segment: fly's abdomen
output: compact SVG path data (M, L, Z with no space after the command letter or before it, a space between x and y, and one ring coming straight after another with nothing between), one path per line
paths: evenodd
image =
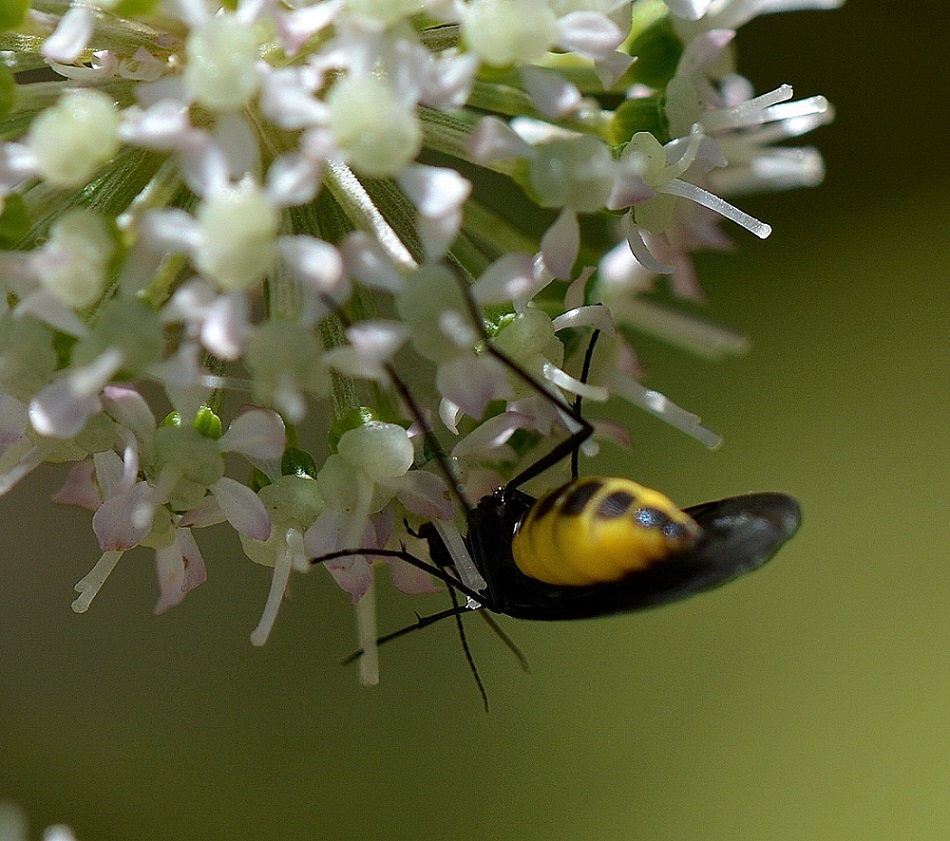
M589 477L573 481L539 498L526 515L513 539L512 550L515 563L525 575L546 583L565 586L586 586L617 581L634 571L643 569L691 547L699 539L700 527L661 493L628 480L617 478Z

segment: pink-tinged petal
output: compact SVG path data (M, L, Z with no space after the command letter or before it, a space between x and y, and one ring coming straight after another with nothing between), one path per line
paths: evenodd
M632 215L628 213L623 218L622 222L628 245L639 263L649 270L661 274L668 274L676 270L674 266L667 265L657 260L651 253L642 237L641 230L632 219Z
M471 417L481 418L489 402L508 393L508 384L504 369L494 358L463 355L438 366L436 377L436 387L441 394Z
M152 440L156 427L155 418L146 401L136 389L123 386L106 386L103 390L102 399L104 410L121 425L132 431L140 441L147 443Z
M251 458L263 460L280 458L285 447L286 435L284 423L280 416L273 411L257 408L251 408L241 413L232 421L227 430L218 442L220 449L225 452L239 452Z
M155 551L155 567L160 593L159 598L153 610L154 615L159 615L180 603L185 597L184 581L185 565L176 541Z
M312 35L328 26L334 19L338 13L342 4L339 0L328 0L328 1L297 9L289 12L278 9L276 16L277 29L283 46L289 57L294 55Z
M371 564L362 556L353 556L355 557L331 561L323 564L337 585L344 591L351 595L354 604L368 591L372 583L373 578Z
M79 506L95 512L102 504L97 487L93 481L94 465L91 459L76 464L72 467L62 488L52 497L52 501L59 504Z
M692 77L698 81L702 80L707 76L710 69L719 58L726 46L734 39L736 31L728 29L715 29L703 33L691 39L685 48L677 66L676 75L680 77Z
M698 20L704 16L714 0L663 0L673 14L684 19L693 21Z
M182 515L177 524L181 527L193 527L202 528L221 523L226 521L226 517L215 497L209 494L202 499L200 503Z
M656 197L656 192L640 173L629 169L621 168L615 178L611 193L605 205L608 210L621 210Z
M201 231L192 215L181 209L168 209L148 212L140 219L140 230L143 239L153 251L177 253L195 251L202 244Z
M452 498L449 494L448 486L442 477L424 470L412 470L404 475L395 479L382 481L385 486L395 490L399 501L412 513L427 520L453 518L455 513Z
M182 173L189 187L198 195L209 196L227 189L230 183L232 169L227 152L219 142L211 135L204 131L192 133L188 146L181 151L180 156Z
M528 300L547 282L542 282L535 278L533 257L529 254L513 252L505 255L497 260L483 273L472 287L473 296L480 304L487 305L498 304L516 300Z
M342 250L346 271L362 283L373 288L391 292L398 292L402 286L402 280L394 265L380 245L369 235L360 231L346 235L343 241Z
M596 61L594 67L599 80L606 90L615 86L636 60L636 57L620 51L615 51Z
M332 304L341 305L351 294L352 282L344 272L342 255L336 247L318 238L305 235L278 237L278 248L281 260L305 288L301 304L300 323L310 328L331 309Z
M0 189L11 190L24 180L34 174L37 161L35 154L30 147L24 144L11 142L5 142L0 148Z
M421 215L429 217L438 217L448 213L462 205L471 193L472 185L468 180L452 169L418 164L414 164L404 168L397 178L399 185Z
M400 322L380 321L359 322L347 329L346 334L351 345L334 348L326 352L325 359L328 365L346 375L383 381L389 376L383 366L390 361L393 355L408 337L408 329Z
M71 384L68 377L62 377L42 390L33 400L30 405L30 420L37 432L44 436L58 438L72 438L81 431L91 416L99 410L100 402L97 394L77 394Z
M249 327L249 302L246 294L242 292L233 292L220 295L208 309L201 330L201 342L213 354L224 359L233 360L240 358L246 343Z
M487 420L459 442L453 450L452 456L464 461L471 460L476 460L489 454L497 455L497 450L505 444L518 429L530 427L532 419L519 413L508 411Z
M532 101L541 113L552 118L563 117L575 111L582 104L582 97L577 87L555 71L529 66L521 68L521 74L524 81L526 90Z
M344 526L344 512L334 509L326 509L304 533L304 544L307 555L312 558L316 558L337 551Z
M434 109L443 110L462 107L468 99L472 83L479 66L479 59L471 53L460 55L442 55L433 59L429 66L430 70L424 83L420 98L420 103Z
M46 39L40 49L41 54L46 58L56 62L67 64L73 63L82 53L86 47L93 30L93 12L91 8L83 6L72 6L60 20L56 29L52 35Z
M442 258L453 244L458 236L463 216L461 207L440 217L428 217L420 216L417 221L416 227L428 261L436 261Z
M214 386L221 386L222 378L212 376L199 365L200 345L196 342L184 342L175 354L162 362L149 368L149 375L163 384L166 393L174 408L183 418L193 418L201 407L207 404L208 397Z
M563 208L555 222L550 226L542 238L541 245L541 251L545 267L558 279L569 279L579 251L580 233L576 212L569 208Z
M286 153L275 160L268 169L265 187L266 196L278 207L292 207L310 202L315 198L319 189L322 166L317 162L299 153Z
M151 489L145 481L136 484L126 491L105 500L93 516L93 529L103 551L125 551L139 544L148 534L151 529L154 512L154 502L150 499Z
M207 574L203 557L190 529L180 528L176 530L179 549L185 564L185 574L183 587L187 593L206 581Z
M179 148L190 141L192 129L189 119L189 112L184 103L168 100L163 100L146 109L128 109L123 113L119 133L120 139L127 143L154 149L168 151Z
M118 454L111 449L93 454L93 463L95 467L96 481L104 499L112 497L127 489L134 483L125 484L125 464Z
M257 494L245 485L227 477L222 477L210 486L211 491L230 524L241 533L260 541L267 541L271 532L271 522L264 506Z
M609 17L595 12L576 11L565 15L558 20L559 33L558 44L563 48L591 59L603 59L615 51L624 42L625 34Z
M164 323L170 323L183 322L191 324L200 323L203 319L206 311L215 301L217 294L211 285L200 279L195 279L186 283L176 291L162 309L161 318ZM195 226L194 218L189 217L191 226Z
M187 593L205 581L207 576L206 569L201 553L189 529L176 529L176 538L170 545L156 550L156 569L160 590L160 596L153 612L158 615L181 602Z
M408 594L427 594L440 592L442 588L434 583L435 581L430 574L399 559L388 559L387 562L390 569L390 575L394 586L401 592Z
M504 122L494 117L485 117L478 124L468 141L468 150L475 161L484 164L505 160L531 157L534 153L533 148Z
M595 267L589 266L584 268L580 274L570 285L564 297L564 308L571 309L583 306L585 299L586 287L589 280L593 275L595 271ZM625 245L625 250L630 251Z
M21 298L14 310L16 316L32 315L41 321L71 336L82 337L89 334L89 327L79 318L75 312L56 299L50 291L44 288L38 288Z
M314 90L322 83L322 72L312 67L295 67L276 70L272 69L265 76L260 98L260 106L265 115L270 121L287 130L296 131L325 122L328 106L314 96ZM310 160L318 164L323 160L323 156L306 154Z
M592 421L595 436L608 438L626 448L631 447L631 440L629 430L625 425L614 422L602 420Z
M454 435L458 434L457 424L462 414L462 408L448 398L444 398L440 401L439 408L439 416L446 428Z

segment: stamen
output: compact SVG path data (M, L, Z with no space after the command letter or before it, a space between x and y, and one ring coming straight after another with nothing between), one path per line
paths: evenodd
M75 591L80 594L71 604L72 610L77 613L85 613L91 603L125 552L116 550L111 550L103 553L98 561L89 573L80 580L74 587Z

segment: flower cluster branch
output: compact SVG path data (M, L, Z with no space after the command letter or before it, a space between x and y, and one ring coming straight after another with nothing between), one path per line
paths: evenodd
M237 531L249 559L274 569L270 594L252 642L266 641L292 572L306 572L316 556L347 548L419 547L411 531L423 521L454 522L460 512L422 425L437 429L460 491L475 501L572 429L572 420L488 355L468 295L497 347L566 400L624 398L713 446L719 439L692 414L643 384L631 338L643 331L713 356L741 349L743 338L645 295L664 274L675 297L702 299L690 256L699 249L729 249L733 231L765 238L771 228L730 202L734 195L818 184L823 174L818 152L787 142L832 119L822 96L795 100L789 84L758 95L734 67L734 30L759 13L838 5L833 0L61 0L5 0L0 9L0 410L0 492L7 492L43 462L74 465L55 501L88 507L103 555L76 587L75 611L85 612L124 553L140 545L154 551L161 612L177 604L207 576L194 530L226 521ZM372 558L352 555L324 565L357 604L365 640L372 625ZM592 327L604 336L589 383L580 381L576 357ZM407 593L432 590L429 576L393 559L391 577ZM329 427L327 445L308 451L299 441L309 417ZM401 370L423 414L409 411L390 374ZM625 430L598 422L598 433L624 441ZM228 410L225 394L239 394L244 408Z

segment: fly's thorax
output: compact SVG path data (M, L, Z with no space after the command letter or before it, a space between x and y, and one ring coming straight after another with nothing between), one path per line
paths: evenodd
M663 494L628 480L617 478L589 477L573 481L539 498L526 515L513 539L512 552L516 565L527 576L546 583L565 586L586 586L616 581L633 572L644 569L692 547L700 538L701 528Z

